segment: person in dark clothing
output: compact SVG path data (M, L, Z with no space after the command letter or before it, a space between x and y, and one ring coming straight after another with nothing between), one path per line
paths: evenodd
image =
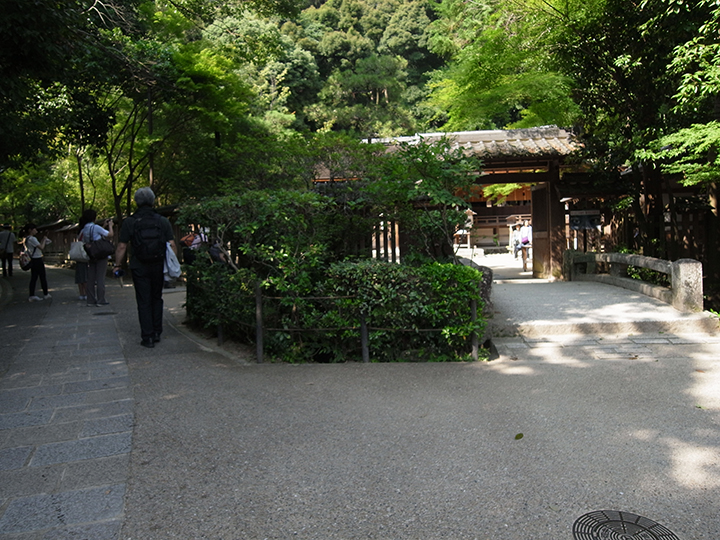
M42 250L52 242L45 236L40 242L36 237L38 231L37 227L34 223L30 223L25 226L26 235L24 242L25 248L30 255L31 259L31 276L29 288L29 301L32 302L46 300L52 298L49 293L43 254ZM36 296L35 292L37 280L39 279L44 295L43 297Z
M13 233L10 225L6 224L2 226L3 230L0 234L0 257L2 260L2 267L3 277L13 277L13 258L15 249L16 239L15 234Z
M173 252L177 253L171 225L167 218L159 215L153 208L155 196L150 187L138 189L134 196L138 209L134 214L123 221L116 250L114 272L120 269L127 251L128 243L131 247L130 268L134 285L141 332L141 346L151 348L159 341L162 331L164 268L165 250L168 242Z

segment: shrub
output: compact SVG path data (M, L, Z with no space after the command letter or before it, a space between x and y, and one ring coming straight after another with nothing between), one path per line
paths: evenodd
M255 273L249 269L234 271L227 265L219 263L213 263L207 251L202 250L198 255L194 263L184 267L187 281L186 310L189 321L194 324L206 329L215 329L220 325L228 329L235 338L245 341L254 337L255 312L254 291Z
M473 323L470 316L470 300L481 301L479 296L481 273L471 268L450 264L430 263L417 268L371 260L355 263L339 263L330 268L325 286L333 294L352 296L346 302L351 310L365 317L371 329L370 336L371 355L378 360L387 361L408 360L452 360L464 358L470 351L470 338L473 332L482 333L484 323L479 320Z
M470 300L478 301L478 313L483 309L479 295L481 273L471 268L450 264L432 263L418 268L371 260L356 262L343 262L332 265L310 296L303 285L296 290L286 287L280 292L270 281L263 282L263 325L267 330L264 341L267 354L286 362L312 361L337 362L361 358L360 327L362 317L368 323L371 358L375 361L449 361L470 359L472 333L482 334L485 322L481 319L471 321ZM190 319L209 329L222 323L225 333L247 342L254 342L255 308L253 289L258 276L246 271L231 273L223 265L209 263L202 256L199 263L190 267L187 308Z
M188 313L191 320L209 329L221 323L227 334L249 341L254 337L255 283L261 283L264 299L264 325L268 330L264 343L268 352L288 361L320 360L335 361L361 357L359 330L362 317L370 327L370 346L375 360L421 359L426 360L452 360L466 358L470 351L470 335L482 332L482 322L470 320L470 300L479 299L480 273L472 269L432 262L453 259L453 233L465 219L463 199L458 196L471 182L478 164L444 139L437 143L402 144L395 152L362 151L370 161L358 169L368 176L351 182L330 182L314 190L260 190L188 203L181 211L179 223L201 225L225 250L230 265L212 264L206 255L188 271ZM371 260L372 236L381 221L399 221L404 265L383 263Z

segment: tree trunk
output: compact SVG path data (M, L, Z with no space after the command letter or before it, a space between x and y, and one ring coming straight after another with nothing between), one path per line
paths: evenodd
M709 185L709 201L712 209L707 213L707 233L706 258L704 272L708 285L708 289L720 290L720 217L718 214L718 200L720 197L720 184L714 183ZM713 308L718 309L719 305Z
M643 169L643 182L645 190L645 195L649 202L648 211L649 232L647 245L650 251L647 255L659 258L667 258L667 244L665 232L664 213L662 179L659 170L649 164L645 163Z
M81 204L80 211L81 214L85 211L85 204L84 181L82 167L82 157L80 151L80 147L77 147L75 151L75 155L78 168L78 173L80 196L80 200Z
M678 259L681 248L680 243L680 236L677 223L676 207L674 195L672 189L671 183L669 178L665 177L664 182L665 189L668 197L668 210L670 217L670 237L667 251L668 255L668 259L673 261Z
M153 111L152 92L150 88L148 88L147 104L148 126L148 133L150 140L151 147L149 151L148 164L148 170L149 186L153 189L154 183L154 154L152 138L153 132Z

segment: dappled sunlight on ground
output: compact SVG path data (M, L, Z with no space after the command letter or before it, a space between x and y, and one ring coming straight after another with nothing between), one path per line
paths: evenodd
M536 371L530 366L526 365L514 365L510 363L504 362L497 362L492 364L491 369L492 369L506 375L535 375Z
M525 445L538 439L544 441L545 465L550 471L565 462L586 461L583 474L594 479L593 490L619 495L618 509L643 513L672 522L673 510L656 502L661 499L673 500L678 512L693 519L676 518L676 532L683 538L720 538L716 535L696 535L692 524L715 519L711 512L694 513L703 500L720 496L720 360L720 340L714 336L697 334L684 336L639 334L626 336L551 336L533 339L519 337L499 339L500 359L487 365L501 380L493 383L512 391L512 397L529 410L523 429ZM545 432L562 433L563 440L547 442ZM595 502L598 508L610 503ZM600 478L607 485L597 485Z
M690 443L675 439L667 439L662 441L666 444L671 455L673 463L672 475L677 483L687 488L696 489L720 488L720 463L718 459L718 446L702 446L696 443Z
M690 377L693 382L688 390L688 394L694 399L698 408L720 411L720 358L701 353L695 353L693 356L696 360L695 368Z

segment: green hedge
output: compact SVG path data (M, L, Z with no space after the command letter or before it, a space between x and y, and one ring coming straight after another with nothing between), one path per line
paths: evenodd
M303 294L294 295L286 281L280 294L270 279L262 282L264 339L265 356L288 362L318 361L341 362L361 359L360 322L363 316L369 328L370 357L374 361L453 361L470 359L472 332L482 335L485 323L480 317L473 323L471 319L470 300L477 300L479 313L483 312L479 292L482 274L474 269L458 265L433 263L418 267L412 267L373 260L332 264L314 286L312 294L307 294L307 283L302 286ZM234 272L224 265L210 262L209 258L200 256L195 264L186 268L188 281L187 310L190 320L206 328L223 327L224 335L247 342L255 342L255 306L254 289L257 277L249 268Z

